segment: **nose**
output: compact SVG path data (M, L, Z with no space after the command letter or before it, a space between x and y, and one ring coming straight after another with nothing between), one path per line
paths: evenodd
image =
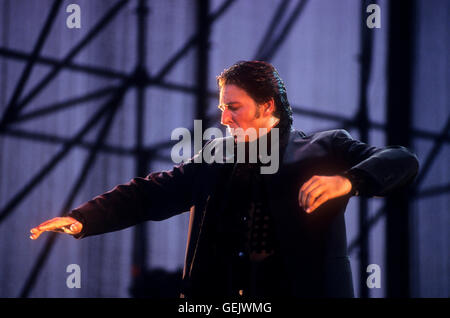
M225 126L230 125L232 122L232 117L230 111L226 108L222 111L221 118L221 124Z

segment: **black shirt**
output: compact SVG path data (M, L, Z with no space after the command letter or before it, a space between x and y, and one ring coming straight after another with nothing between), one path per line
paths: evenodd
M251 163L235 163L228 178L229 186L227 193L227 198L217 220L218 248L221 254L218 258L219 266L224 269L227 287L225 287L226 293L231 296L241 295L263 297L286 293L285 287L287 283L283 277L284 272L272 216L269 207L269 196L260 171L261 162Z

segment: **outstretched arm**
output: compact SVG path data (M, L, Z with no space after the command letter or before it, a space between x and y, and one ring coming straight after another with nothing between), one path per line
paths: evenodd
M32 229L30 238L37 239L44 231L56 231L74 235L77 238L120 230L147 220L152 220L156 221L165 219L188 210L193 205L193 196L192 194L196 165L193 161L173 167L173 170L153 173L144 178L135 178L125 184L119 185L110 191L96 197L73 210L65 217L51 219Z

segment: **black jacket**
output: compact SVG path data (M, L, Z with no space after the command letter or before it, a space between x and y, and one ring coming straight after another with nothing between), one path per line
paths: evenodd
M412 182L418 171L418 161L415 155L402 146L374 147L353 139L345 130L335 130L320 132L308 136L301 132L293 130L282 139L280 166L277 173L263 175L269 196L270 208L274 221L285 269L280 275L286 275L291 284L281 295L300 297L353 297L353 290L351 272L348 256L344 214L350 195L329 200L309 215L300 208L298 202L298 192L302 184L314 175L334 175L349 171L364 179L360 194L366 196L385 196ZM134 178L129 183L117 186L112 190L91 200L70 212L70 216L82 222L83 230L76 238L84 237L119 230L147 220L162 220L189 210L190 214L189 228L183 275L183 294L188 297L220 295L217 282L221 274L214 269L214 253L219 253L210 242L210 223L224 196L223 186L230 164L218 163L195 163L193 159L168 171L153 173L144 178Z

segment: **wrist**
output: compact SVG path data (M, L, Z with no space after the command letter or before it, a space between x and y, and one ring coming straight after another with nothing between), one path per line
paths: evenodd
M344 177L349 180L351 185L351 189L349 193L352 196L359 196L360 194L361 187L363 180L358 174L351 170L348 170L339 175Z

